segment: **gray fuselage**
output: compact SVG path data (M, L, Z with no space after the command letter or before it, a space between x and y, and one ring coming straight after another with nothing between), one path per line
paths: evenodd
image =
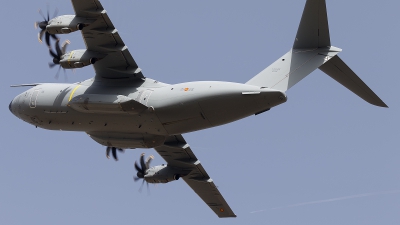
M96 83L93 79L73 84L58 84L54 83L40 84L16 96L10 104L10 109L12 113L24 121L41 128L53 130L78 131L87 132L94 140L104 145L125 148L148 147L154 147L162 143L165 136L185 133L217 126L235 121L254 114L260 113L280 104L286 102L286 95L281 91L244 84L212 81L192 82L169 85L147 78L143 81L124 85L110 85L106 86ZM148 109L139 112L109 111L93 110L79 111L72 108L69 104L74 97L83 95L98 96L101 100L102 96L122 96L140 103ZM146 137L150 137L147 144L142 143ZM142 144L136 145L134 140L140 140Z

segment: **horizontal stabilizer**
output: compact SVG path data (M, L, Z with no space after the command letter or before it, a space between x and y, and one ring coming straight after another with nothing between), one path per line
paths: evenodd
M366 101L374 105L382 107L388 107L361 79L360 79L337 55L318 68L327 74L335 80L360 97Z

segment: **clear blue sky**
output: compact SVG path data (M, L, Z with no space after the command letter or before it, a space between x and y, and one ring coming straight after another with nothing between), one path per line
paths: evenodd
M57 6L60 15L74 13L69 0L46 1L9 1L0 8L2 25L1 46L1 94L0 105L2 144L0 162L0 224L14 225L25 224L171 224L175 222L182 224L345 224L400 224L400 206L399 95L397 90L400 79L398 67L399 13L400 3L394 0L372 1L327 0L332 44L343 49L340 57L389 105L389 109L372 106L350 92L320 71L315 72L288 91L288 102L266 113L223 126L184 135L194 151L238 217L234 219L219 219L182 180L163 185L150 186L150 194L137 192L141 184L133 182L134 164L142 152L156 155L152 165L165 163L154 150L131 150L120 156L120 162L105 159L105 148L91 140L85 133L52 131L37 129L13 116L8 109L9 102L26 88L9 88L11 84L43 82L65 82L62 73L58 80L53 79L57 69L48 69L48 63L51 59L45 45L38 43L34 22L42 19L36 11L41 7L45 12L47 1L52 11ZM169 83L204 80L215 80L245 82L262 70L291 48L305 1L284 0L276 1L254 0L250 1L224 0L213 1L155 0L151 1L127 0L103 0L103 5L145 76ZM94 70L90 67L73 72L67 71L68 82L77 82L94 76ZM70 50L84 48L82 37L78 32L60 37L71 40Z

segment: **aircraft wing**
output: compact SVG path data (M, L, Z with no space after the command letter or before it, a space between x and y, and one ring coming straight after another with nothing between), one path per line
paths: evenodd
M190 147L181 135L173 135L168 137L163 145L155 148L156 151L162 156L169 166L188 171L190 171L190 173L182 178L198 195L220 218L229 217L236 217L236 216L227 203L212 180L207 173L197 158L193 153Z
M138 79L143 78L143 74L130 53L127 47L122 40L117 30L112 23L106 12L101 4L99 0L71 0L76 16L85 18L89 21L93 21L90 25L82 29L81 31L87 50L95 52L105 56L105 57L93 64L96 74L96 79L102 78L107 79L121 79L125 80L128 78Z

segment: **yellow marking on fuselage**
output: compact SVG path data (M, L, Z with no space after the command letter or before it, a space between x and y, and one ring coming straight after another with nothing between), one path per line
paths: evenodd
M69 100L70 102L75 92L81 85L77 85L72 91L69 97Z

